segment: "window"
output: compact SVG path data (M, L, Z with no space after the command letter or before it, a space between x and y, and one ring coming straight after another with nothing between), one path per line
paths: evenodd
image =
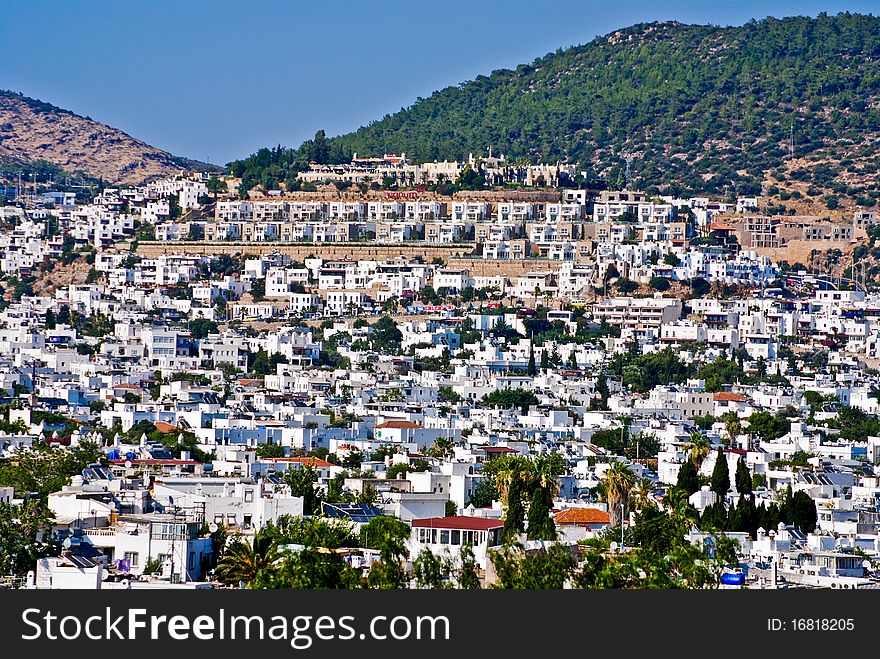
M449 530L441 530L440 533L440 544L449 544L450 536L449 538L450 534Z
M138 552L125 552L124 559L128 561L131 567L137 567L139 564L139 556Z
M233 526L236 525L237 521L236 520L236 514L234 513L229 513L226 515L227 525Z
M244 514L243 517L243 524L244 528L248 529L251 527L252 523L252 515L250 514Z
M224 515L221 513L215 513L213 522L219 525L219 524L223 524L224 520Z
M457 545L461 544L461 532L458 530L451 530L451 545Z
M244 501L250 503L248 502L253 502L253 498L254 494L253 490L245 490Z

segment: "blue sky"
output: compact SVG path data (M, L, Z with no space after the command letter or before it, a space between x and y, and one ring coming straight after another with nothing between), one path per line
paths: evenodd
M649 20L676 20L689 23L737 25L754 18L840 12L880 13L880 1L742 0L720 3L703 0L585 0L562 3L527 0L444 0L436 3L417 0L287 0L26 0L0 8L0 88L18 91L117 127L146 142L180 155L224 164L264 146L296 146L322 128L330 135L347 132L399 109L437 90L501 68L511 68L562 47L580 44L621 27Z

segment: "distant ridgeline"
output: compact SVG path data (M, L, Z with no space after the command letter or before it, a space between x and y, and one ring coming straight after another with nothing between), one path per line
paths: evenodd
M511 70L501 70L446 89L350 134L327 139L322 131L298 149L263 149L248 158L230 163L231 171L249 184L272 188L294 177L312 163L347 163L353 154L405 153L412 162L467 158L469 153L503 152L510 162L573 162L592 179L604 179L609 187L623 187L628 159L633 184L650 193L752 195L762 193L809 197L834 209L840 198L868 208L876 204L879 160L873 146L880 135L880 18L852 14L820 15L814 19L801 17L752 21L740 27L693 26L670 22L635 25L570 49L562 49Z

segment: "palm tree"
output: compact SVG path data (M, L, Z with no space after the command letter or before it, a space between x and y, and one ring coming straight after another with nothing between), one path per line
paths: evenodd
M622 525L628 506L629 495L636 481L636 477L622 461L615 461L605 473L603 480L604 490L610 516L610 523L611 527Z
M704 460L711 450L711 445L707 439L699 432L695 432L690 435L689 455L698 472Z
M675 487L669 489L665 504L672 518L683 532L687 532L693 527L697 525L699 520L699 515L695 508L689 504L687 493L683 490Z
M553 471L549 462L540 460L536 465L535 472L532 477L532 481L534 485L546 491L549 495L551 499L557 495L559 488L559 478Z
M240 537L230 545L215 569L215 576L222 582L228 584L235 584L242 582L249 585L262 572L272 569L275 562L280 556L275 542L275 538L263 530L256 532L251 543Z
M638 511L642 510L647 506L653 503L652 493L654 486L653 482L647 478L641 478L631 491L634 498L634 509Z
M734 444L735 438L741 433L741 425L739 417L733 414L729 414L724 420L725 430L730 444Z
M439 458L445 458L446 456L450 456L454 454L455 441L448 437L446 438L438 438L429 450L430 454L434 457Z

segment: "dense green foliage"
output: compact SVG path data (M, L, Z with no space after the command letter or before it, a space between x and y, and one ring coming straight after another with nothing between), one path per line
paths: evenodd
M89 442L84 442L72 448L52 447L42 443L37 443L32 447L18 451L14 460L0 465L0 486L13 486L16 496L22 497L34 491L44 498L53 492L60 491L62 487L70 483L70 477L81 473L88 464L98 462L102 459L103 453L97 445Z
M833 180L843 167L837 163L846 157L864 174L877 173L869 135L880 129L880 109L870 104L880 82L876 60L880 47L880 18L848 14L753 21L739 27L685 25L674 22L639 24L596 39L587 44L554 52L511 70L504 69L440 91L351 134L325 140L322 132L299 149L264 149L245 160L231 163L233 174L248 174L252 183L277 184L310 161L343 162L352 151L364 154L402 151L417 161L462 159L491 145L494 151L506 153L512 166L525 161L578 162L590 177L603 177L611 187L624 184L625 156L633 153L632 174L636 184L651 191L755 194L760 192L763 173L786 165L791 134L796 156L829 155L831 163L787 173L790 178L808 181L821 195L829 191L875 203L873 187L847 186Z
M498 389L484 396L482 400L483 404L490 407L509 408L519 408L524 415L527 411L529 406L538 404L538 397L532 392L525 389L513 388L515 389Z
M711 490L717 494L719 501L723 501L730 487L730 483L729 470L726 457L720 447L717 451L715 464L711 478Z
M29 570L35 569L37 559L55 553L58 548L50 542L50 535L53 519L53 515L43 502L37 499L29 499L18 505L0 502L0 575L24 576Z

